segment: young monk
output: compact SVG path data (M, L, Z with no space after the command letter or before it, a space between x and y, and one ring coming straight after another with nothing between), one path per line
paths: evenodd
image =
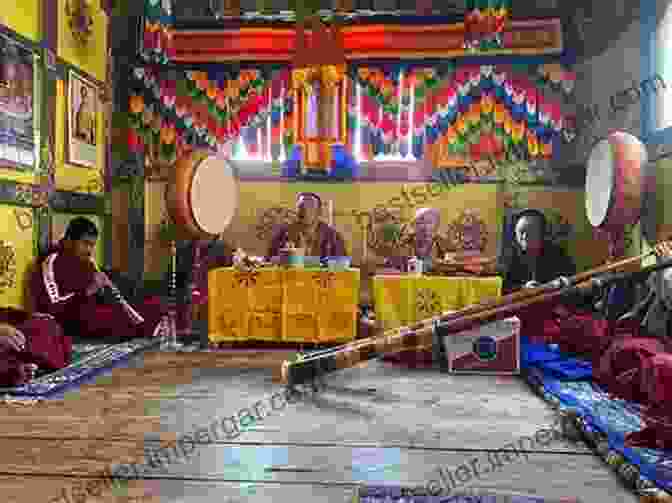
M99 233L95 224L87 218L77 217L70 222L63 239L44 257L39 260L33 279L38 311L52 314L62 326L67 335L83 337L105 337L126 338L153 335L162 314L161 306L144 303L137 312L133 306L125 307L118 301L111 301L103 298L104 293L115 288L106 274L99 271L93 261L93 256Z

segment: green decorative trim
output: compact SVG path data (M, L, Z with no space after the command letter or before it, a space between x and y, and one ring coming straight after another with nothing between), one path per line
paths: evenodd
M109 214L107 214L102 217L102 221L103 253L103 261L104 267L110 269L112 268L113 248L112 244L113 242L112 232L113 224L112 216Z
M69 79L68 78L70 71L74 72L86 80L90 81L91 83L100 88L104 85L103 81L99 80L79 67L75 66L60 58L57 58L55 72L58 79L63 81L67 84Z
M93 214L105 216L105 204L104 197L99 195L65 191L55 191L50 198L50 208L54 211L61 213Z
M34 209L34 220L36 223L35 227L38 238L35 243L39 253L45 253L51 245L52 227L51 211L46 207Z

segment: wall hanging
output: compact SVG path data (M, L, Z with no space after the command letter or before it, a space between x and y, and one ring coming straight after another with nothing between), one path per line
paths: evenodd
M98 86L80 76L76 72L70 71L68 80L67 119L67 163L93 168L97 167L99 161L98 157L98 113L100 109L100 100Z

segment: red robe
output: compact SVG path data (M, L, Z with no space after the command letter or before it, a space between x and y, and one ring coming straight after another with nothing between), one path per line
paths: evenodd
M562 351L590 355L593 366L593 379L615 397L640 403L643 407L643 418L646 425L642 430L625 435L626 445L662 449L672 448L672 356L669 345L659 338L650 336L636 319L618 323L610 336L608 321L597 318L588 313L567 312L562 316L550 316L542 320L541 312L537 311L538 318L533 323L544 328L537 336L547 342L558 343Z
M66 366L71 362L72 348L71 338L63 334L62 329L52 316L40 314L36 314L31 317L23 316L24 320L17 323L10 323L23 333L27 341L27 351L20 354L10 350L0 351L0 386L11 387L25 384L28 380L26 369L27 363L34 363L42 370L57 370Z
M146 302L135 308L144 318L144 322L135 326L120 304L100 304L96 297L87 295L86 290L93 282L96 271L94 265L68 253L58 250L46 256L39 264L34 273L33 281L37 311L51 314L61 324L68 335L83 337L148 337L152 335L163 313L162 306L157 302Z

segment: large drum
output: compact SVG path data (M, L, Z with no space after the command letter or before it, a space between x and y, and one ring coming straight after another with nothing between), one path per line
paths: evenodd
M220 156L199 152L195 152L190 155L177 161L173 173L173 178L167 188L166 201L169 213L174 222L187 238L196 239L213 239L221 235L231 223L238 205L238 183L231 164Z
M627 133L616 131L596 143L591 152L587 164L586 187L586 211L589 222L595 227L607 231L623 231L625 226L635 224L640 219L642 204L642 167L647 161L647 153L643 144L635 137Z

